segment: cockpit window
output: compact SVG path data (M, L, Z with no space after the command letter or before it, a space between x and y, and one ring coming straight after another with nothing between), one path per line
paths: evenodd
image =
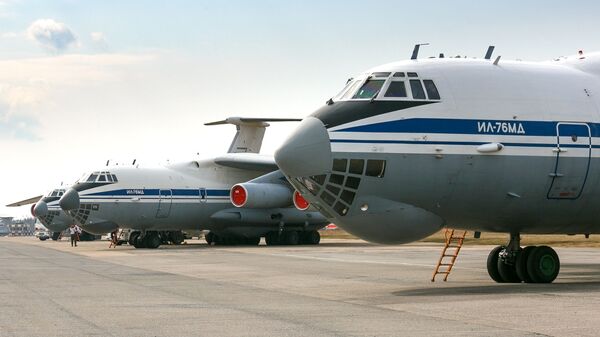
M357 90L358 84L359 86L362 81L360 80L354 80L354 81L350 83L347 87L348 88L343 94L340 98L340 100L349 99L354 93Z
M410 80L410 84L412 93L414 99L426 99L425 93L423 89L423 87L420 80Z
M355 99L368 99L372 98L378 94L385 81L386 80L376 80L368 79L353 97Z
M439 100L440 96L436 86L435 87L435 83L431 80L423 80L428 97L431 100Z
M112 176L111 174L113 182L118 182L116 175L112 174Z
M104 175L100 175L98 179L98 182L106 182L106 176Z
M405 83L404 81L392 81L389 86L385 94L385 97L407 97L407 93Z
M58 192L56 190L51 193L51 197L55 197L58 196Z
M91 174L86 181L87 182L95 182L97 177L97 174Z

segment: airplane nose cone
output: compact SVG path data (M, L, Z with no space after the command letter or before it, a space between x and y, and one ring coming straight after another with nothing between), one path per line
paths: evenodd
M39 217L44 217L46 216L48 212L48 208L46 202L45 202L41 200L34 205L33 212L34 216Z
M330 140L326 129L323 123L318 119L314 117L308 117L300 123L298 127L288 138L275 153L275 160L280 169L287 175L293 177L303 177L324 174L330 170L332 161Z
M67 211L79 209L80 201L79 195L77 191L71 188L72 189L68 189L65 193L60 199L59 203L62 210Z

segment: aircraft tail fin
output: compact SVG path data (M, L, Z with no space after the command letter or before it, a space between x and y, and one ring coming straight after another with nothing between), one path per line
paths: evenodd
M229 148L228 153L259 153L262 145L262 143L266 129L269 125L268 122L282 122L301 121L301 119L283 118L257 118L231 117L224 120L213 122L203 124L207 126L229 124L236 125L237 132Z

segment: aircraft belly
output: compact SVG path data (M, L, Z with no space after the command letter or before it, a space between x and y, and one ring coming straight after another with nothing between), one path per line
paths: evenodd
M360 210L366 198L375 197L390 201L413 206L442 218L447 226L474 230L503 232L518 231L525 233L600 233L600 219L594 216L595 210L594 200L599 200L598 179L591 173L594 168L600 165L600 158L590 160L590 174L585 180L575 174L584 174L576 170L563 180L572 190L581 189L581 193L576 199L549 199L549 192L553 182L557 158L552 156L463 155L407 154L372 153L346 153L336 152L332 157L354 159L386 159L385 174L383 178L364 176L353 203L345 216L329 217L340 226L350 226L350 230L371 225L354 219L365 211ZM588 158L566 157L561 159L563 167L587 165ZM397 215L380 214L376 221L393 223L398 221Z

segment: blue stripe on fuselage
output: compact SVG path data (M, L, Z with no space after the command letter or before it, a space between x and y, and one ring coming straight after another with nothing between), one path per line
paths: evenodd
M85 196L128 196L132 197L139 196L158 196L162 190L163 191L162 196L168 196L169 194L165 195L164 191L168 191L168 189L117 189L119 190L114 190L85 194ZM200 196L200 189L171 189L173 197L178 196ZM224 197L229 196L230 191L226 189L207 189L206 192L207 197Z
M396 120L352 127L333 131L334 132L356 132L379 133L433 133L448 134L507 135L530 136L557 136L557 123L571 123L569 122L543 121L506 120L447 119L433 118L414 118L412 119ZM588 137L587 129L580 126L567 124L561 126L560 134L581 136ZM585 123L590 126L591 137L600 137L600 124L596 123ZM576 123L583 123L585 122L573 122Z

